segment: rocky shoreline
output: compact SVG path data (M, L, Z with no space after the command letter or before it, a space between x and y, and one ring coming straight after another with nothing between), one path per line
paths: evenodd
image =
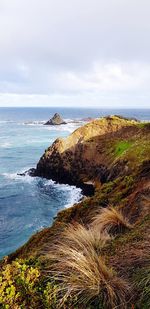
M40 159L35 170L34 168L28 171L30 176L37 176L51 179L57 182L71 185L75 185L83 189L85 195L90 195L94 194L95 182L98 182L102 184L106 182L122 175L128 175L130 172L126 159L120 159L113 164L106 153L106 143L111 143L113 139L118 139L120 135L125 138L130 135L136 134L138 131L137 125L138 121L134 119L121 118L120 116L112 116L92 121L82 127L76 130L66 139L58 139L48 148Z

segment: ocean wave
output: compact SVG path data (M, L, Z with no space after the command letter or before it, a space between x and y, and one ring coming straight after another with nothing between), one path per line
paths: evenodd
M1 142L0 145L1 148L11 148L12 144L13 143L7 142Z
M74 205L72 204L78 203L83 197L82 191L81 189L76 187L76 186L65 184L61 184L56 182L51 179L44 179L46 178L42 179L43 183L43 186L51 186L57 190L57 191L61 191L69 193L68 194L68 201L64 206L65 208L69 208L70 207ZM41 180L41 178L38 177L36 178Z
M0 175L11 181L13 181L31 184L31 183L36 185L37 184L42 181L42 186L48 187L46 186L51 186L58 191L65 192L67 192L68 197L67 200L68 201L64 206L65 208L69 208L70 207L74 204L79 202L82 198L83 196L82 191L81 189L76 187L77 186L71 186L67 184L63 184L57 183L54 181L50 179L48 179L37 177L31 177L27 172L24 176L18 175L24 172L25 170L29 170L29 168L24 168L18 172L12 173L1 173Z
M47 121L45 120L23 121L14 121L8 120L4 121L0 121L0 124L6 124L13 123L17 125L18 126L36 127L38 127L44 130L52 131L65 132L72 133L74 130L83 125L87 122L86 121L79 119L72 119L68 118L70 119L64 119L66 123L66 124L50 126L51 125L45 125L43 124ZM5 145L4 146L5 148Z
M72 204L78 203L83 197L82 191L81 189L76 187L77 186L71 186L67 184L61 184L54 182L56 181L50 180L46 180L45 185L50 185L54 186L57 190L66 191L67 191L69 196L68 195L69 204L68 202L65 206L65 208L69 208L70 207L74 205Z
M23 121L25 120L20 121L19 119L19 121L15 120L17 121L13 120L0 120L0 124L6 124L13 123L19 125L30 125L28 126L33 125L42 125L47 121L45 120L37 121L39 120L32 121L28 120L30 121Z
M51 131L58 131L62 132L62 131L71 133L76 129L80 127L80 126L84 124L83 122L77 123L79 122L69 122L71 123L64 124L57 126L44 126L43 125L44 129Z
M34 181L34 178L28 175L22 176L17 173L1 173L0 175L3 176L8 179L18 181L18 180L22 182L26 182L30 183Z
M24 144L27 145L32 145L36 144L37 145L41 145L41 140L36 138L35 139L31 139L26 141ZM48 144L48 147L52 142L53 144L54 139L52 138L42 138L42 143Z
M43 124L47 121L33 121L29 122L17 123L19 125L34 127L38 127L44 130L55 132L57 131L60 132L66 132L71 133L76 129L84 124L86 122L80 121L78 121L70 119L64 120L68 123L66 124L50 126L52 125L45 125Z
M15 123L15 121L13 120L0 120L0 124L3 123L1 124L8 123Z
M47 120L42 120L40 121L31 121L21 122L17 123L20 124L28 126L38 126L36 125L40 126L38 125L42 126L43 126L43 125L46 121Z
M46 123L48 121L46 120L30 120L32 121L28 120L30 121L23 121L22 123L26 125L37 125L42 124L42 125ZM72 123L79 123L83 121L85 121L79 118L74 118L76 119L70 118L65 118L64 120L67 124ZM55 127L55 125L52 125L52 127ZM66 124L61 124L64 125ZM19 123L21 123L20 121ZM60 124L59 126L61 126Z
M70 192L70 202L64 206L66 207L64 208L68 208L71 207L75 204L79 203L83 197L82 191L81 189L76 187L72 187L72 190Z

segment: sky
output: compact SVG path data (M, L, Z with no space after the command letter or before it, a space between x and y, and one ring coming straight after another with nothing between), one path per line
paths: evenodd
M51 106L117 108L150 108L150 4L150 0L0 0L0 106Z

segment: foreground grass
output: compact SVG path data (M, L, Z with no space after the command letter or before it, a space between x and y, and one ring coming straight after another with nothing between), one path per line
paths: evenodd
M94 217L92 222L87 226L75 223L70 225L65 229L61 233L55 242L49 246L43 254L46 260L40 263L36 258L29 260L16 260L10 263L6 261L2 264L0 272L0 308L9 309L31 308L60 309L58 308L69 309L98 309L131 308L133 302L135 308L145 309L149 308L150 279L149 274L149 268L142 265L147 265L141 253L141 249L139 246L144 240L144 231L148 228L149 224L148 215L136 228L136 225L131 225L126 216L116 208L111 207L101 209ZM130 278L126 278L126 274L130 258L132 263L130 271ZM112 267L111 260L118 258L117 267ZM136 293L138 296L138 300L135 305ZM138 268L134 267L139 259ZM119 254L121 257L122 265L120 265ZM126 265L126 269L122 272L124 265ZM116 269L121 267L121 272ZM140 267L140 260L142 264Z
M72 300L71 303L72 306L78 305L78 307L88 308L90 306L99 306L97 308L127 308L127 295L130 296L130 287L127 281L123 278L119 277L113 269L106 265L104 258L100 254L101 250L111 238L111 234L118 226L120 231L121 227L131 228L131 226L125 217L120 212L112 208L107 209L102 209L99 215L98 214L88 229L79 224L77 225L70 225L63 234L61 239L50 248L47 256L51 263L49 270L50 275L54 277L58 284L58 288L54 290L57 295L57 301L56 308L62 308L68 301Z
M130 284L123 278L118 276L116 272L110 267L106 263L104 258L101 254L101 250L112 237L111 233L116 226L130 228L131 227L126 218L120 212L112 208L106 209L102 209L88 228L80 224L70 224L68 228L64 231L59 239L46 251L46 258L49 262L44 275L45 279L41 289L41 272L38 264L33 265L29 262L20 260L2 266L0 278L0 290L1 294L0 299L1 308L11 309L28 308L38 308L39 304L41 308L89 308L93 306L96 308L127 308L128 299L130 292ZM105 225L103 220L105 217Z

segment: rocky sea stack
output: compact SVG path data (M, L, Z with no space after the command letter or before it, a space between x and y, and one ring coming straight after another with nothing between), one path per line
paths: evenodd
M66 123L61 117L58 113L55 113L53 117L47 121L44 125L59 125L66 124Z
M27 243L2 261L0 267L0 289L1 293L0 302L1 308L66 309L100 309L129 309L133 308L142 309L150 309L150 177L150 123L142 123L132 119L128 119L118 116L109 116L91 122L78 129L65 139L57 139L45 152L39 161L36 168L31 171L32 176L39 176L70 184L75 184L82 187L89 185L94 188L93 193L79 203L58 213L52 226L44 229L32 236Z

